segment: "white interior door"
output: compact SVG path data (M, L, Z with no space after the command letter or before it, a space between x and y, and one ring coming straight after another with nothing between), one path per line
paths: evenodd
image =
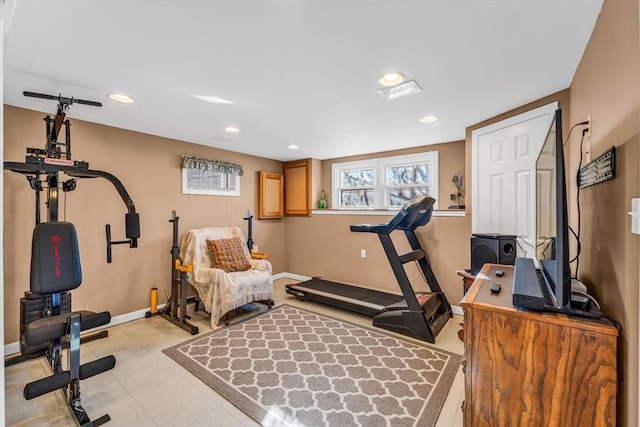
M549 145L544 145L541 150L536 169L537 174L536 181L536 203L537 213L536 228L534 236L536 236L536 256L538 259L543 258L548 258L551 254L542 255L550 248L548 237L552 236L556 236L556 188L555 184L557 178L555 148L555 135L553 135Z
M536 178L535 163L544 141L557 106L557 102L518 115L472 132L472 233L493 233L512 234L519 237L518 256L535 257L534 244L536 233Z

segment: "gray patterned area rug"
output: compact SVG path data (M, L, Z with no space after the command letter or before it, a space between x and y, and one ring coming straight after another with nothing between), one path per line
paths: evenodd
M287 305L281 305L243 322L199 336L162 351L262 425L294 427L345 426L434 426L462 358L451 352L393 337L377 331Z

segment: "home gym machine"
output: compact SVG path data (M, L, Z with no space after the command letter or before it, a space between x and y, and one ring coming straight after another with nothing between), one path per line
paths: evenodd
M188 322L190 318L187 314L187 274L192 271L194 265L190 264L183 266L179 255L179 218L174 210L172 213L172 218L168 221L173 224L173 242L171 250L172 260L172 281L171 294L167 296L167 302L161 310L157 310L157 288L152 288L151 293L150 311L145 314L146 318L159 315L174 324L194 335L199 333L199 328Z
M75 190L77 178L104 178L113 184L127 208L125 216L127 242L130 248L135 248L140 234L139 217L132 200L121 182L110 173L89 169L88 162L72 160L71 153L70 122L64 118L68 109L73 103L101 107L101 103L57 96L23 92L25 96L59 101L55 118L45 116L46 140L44 149L28 148L25 163L4 161L4 169L25 175L35 194L35 226L32 242L30 289L20 301L20 348L21 356L7 360L7 364L45 355L53 372L51 376L26 384L23 395L28 400L62 388L72 413L80 425L101 425L111 419L107 414L92 422L81 405L79 381L112 369L115 365L115 357L111 355L80 365L80 332L108 324L111 320L110 312L71 311L71 291L81 285L82 277L76 231L72 223L58 221L59 188L66 193ZM47 221L41 223L40 194L46 188ZM66 371L62 366L62 351L68 349ZM65 142L58 142L58 136L64 126ZM63 182L59 181L61 172L72 178ZM113 242L108 238L107 243L108 261L110 262L110 246ZM105 331L97 336L102 337L107 335Z
M353 232L377 233L398 282L402 295L397 295L315 278L298 284L286 285L286 292L295 296L302 300L309 300L326 304L353 311L373 317L373 324L382 328L432 343L437 335L452 315L451 307L442 291L432 270L426 252L422 249L414 232L416 228L427 224L431 219L435 199L421 196L406 203L392 220L385 224L375 225L352 225L349 229ZM431 292L415 293L409 280L403 265L415 260ZM398 254L391 238L391 233L395 230L403 231L411 247L411 251L402 255Z

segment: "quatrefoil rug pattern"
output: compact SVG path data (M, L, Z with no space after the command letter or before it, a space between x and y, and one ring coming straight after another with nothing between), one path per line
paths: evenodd
M307 427L322 426L403 426L434 426L461 360L459 355L433 347L390 336L381 332L286 305L281 305L243 322L205 334L162 351L262 425Z

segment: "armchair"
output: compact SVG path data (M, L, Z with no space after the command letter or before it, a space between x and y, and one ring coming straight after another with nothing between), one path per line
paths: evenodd
M258 260L252 259L247 247L246 242L239 227L207 227L188 231L182 238L180 246L180 253L183 265L192 264L194 270L188 273L188 283L194 287L207 312L211 315L211 328L216 329L221 318L225 316L225 323L228 323L228 315L230 311L252 302L259 301L265 302L269 308L272 306L273 288L272 267L269 261L262 259ZM215 266L220 266L219 259L213 259L210 247L213 241L223 241L223 239L240 239L241 244L236 245L236 254L231 254L241 259L242 263L249 268L243 271L226 271ZM225 242L237 243L229 240Z

